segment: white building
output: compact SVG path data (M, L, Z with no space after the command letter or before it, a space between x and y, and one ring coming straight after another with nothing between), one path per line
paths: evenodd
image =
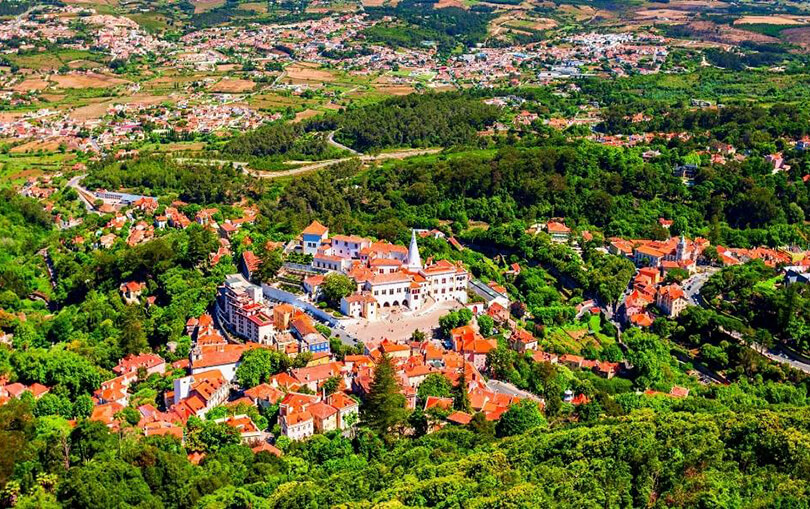
M301 440L314 435L314 420L311 414L306 411L296 412L279 419L281 427L281 433L293 440Z
M462 303L466 304L468 296L467 293L467 288L469 276L465 269L446 260L440 260L434 264L427 266L418 272L426 281L427 294L438 302L453 300L457 300Z
M374 297L367 293L355 293L341 299L340 308L341 313L347 316L358 318L364 318L370 321L376 320L377 316L378 303Z
M374 242L358 236L337 235L328 240L325 236L329 229L318 223L314 223L304 231L304 247L315 249L312 265L315 269L347 273L357 284L357 292L341 300L341 310L345 315L370 319L376 319L378 308L404 306L414 310L420 308L428 297L440 302L456 300L462 303L467 303L468 272L460 265L444 260L423 265L418 247L416 231L413 230L409 247L383 242ZM371 305L370 299L376 300L376 306Z
M224 285L220 287L217 300L219 315L226 326L236 334L250 341L263 344L271 344L276 331L274 326L271 312L264 302L262 289L258 286L250 283L240 274L233 274L226 277Z
M302 249L304 254L315 255L324 242L328 237L328 228L317 221L313 221L302 233Z
M371 246L372 242L368 239L362 237L351 235L336 235L331 238L332 244L331 250L333 255L344 258L354 259L358 259L362 250Z

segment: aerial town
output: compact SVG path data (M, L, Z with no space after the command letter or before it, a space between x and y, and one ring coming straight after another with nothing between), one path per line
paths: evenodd
M806 443L810 440L810 7L799 2L692 0L605 2L518 0L184 0L176 3L147 0L0 1L0 462L0 507L161 507L178 509L624 507L807 507L810 494Z

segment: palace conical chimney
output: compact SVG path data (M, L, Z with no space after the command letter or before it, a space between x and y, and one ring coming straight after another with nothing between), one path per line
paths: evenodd
M408 253L407 268L410 270L418 270L422 269L421 259L418 248L416 237L416 231L412 229L412 237Z

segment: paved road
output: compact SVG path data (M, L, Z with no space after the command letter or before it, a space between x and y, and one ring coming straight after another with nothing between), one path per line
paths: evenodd
M391 159L402 159L415 156L438 153L443 149L440 148L432 148L428 149L408 149L399 151L383 153L376 155L365 155L320 161L297 168L289 170L270 172L245 169L244 172L257 178L274 179L302 174L330 167L339 163L350 161L356 159L362 162L373 162Z
M751 343L747 345L758 353L771 360L778 363L785 363L796 369L804 372L810 374L810 364L797 356L793 353L783 348L778 344L771 348L767 348L760 344L756 343ZM741 343L744 343L742 335L736 331L729 331L721 328L721 331Z
M344 329L339 325L331 328L334 337L336 337L341 340L342 343L348 346L354 346L361 342L358 338L350 334Z
M337 131L331 131L327 138L327 143L339 149L347 151L354 155L361 155L361 153L334 140L334 136Z
M766 350L760 345L756 344L752 344L751 347L766 357L773 361L780 363L785 363L796 369L804 372L810 374L810 363L805 362L778 346Z
M685 295L688 301L692 305L703 305L703 300L700 295L700 291L702 287L711 276L720 270L719 268L710 267L703 271L698 273L683 281L682 286Z
M87 196L94 196L89 191L80 185L81 180L87 175L83 174L74 177L69 180L68 186L74 188L77 192L79 196L80 200L84 205L87 211L90 213L101 214L95 208L93 204Z
M182 164L185 163L199 164L211 166L226 166L230 165L237 169L241 169L243 170L247 168L249 163L240 161L210 159L194 158L174 158L175 161Z
M522 398L526 398L538 401L543 399L527 391L522 390L507 382L500 381L500 380L491 379L487 381L487 387L494 392Z

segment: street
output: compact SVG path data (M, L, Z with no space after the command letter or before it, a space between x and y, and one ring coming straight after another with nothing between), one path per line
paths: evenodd
M796 369L804 372L810 374L810 364L792 355L787 351L778 346L768 349L764 349L761 345L755 344L751 344L751 348L773 361L780 363L785 363Z
M702 299L700 295L700 290L702 287L711 276L721 269L714 267L708 267L703 271L698 273L690 277L683 281L682 286L685 296L690 305L702 305Z
M87 190L80 185L81 180L87 175L82 174L73 177L69 180L68 185L76 190L81 202L83 203L87 211L90 213L101 214L95 210L93 204L88 197L93 195Z
M491 379L487 381L487 387L494 392L504 394L511 396L516 396L520 398L527 398L536 401L542 401L542 399L536 395L526 391L521 390L510 383L501 381L499 380Z

